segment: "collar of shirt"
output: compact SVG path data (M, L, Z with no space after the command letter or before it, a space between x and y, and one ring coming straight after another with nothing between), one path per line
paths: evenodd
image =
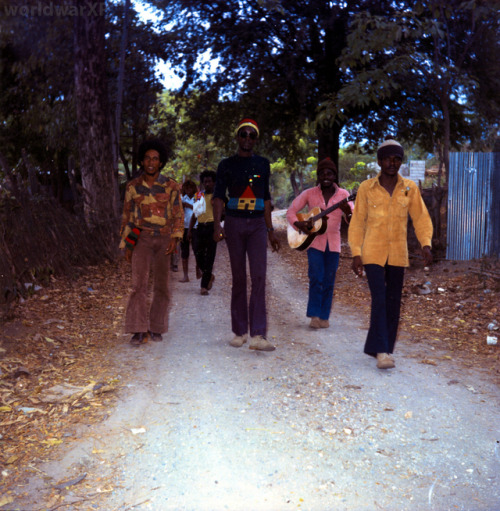
M321 185L319 184L314 187L315 192L322 202L326 204L326 207L334 199L335 199L339 191L339 187L335 184L335 191L333 195L329 199L328 203L325 202L323 194L321 189Z
M141 176L142 183L149 188L157 184L161 186L165 186L168 182L170 179L160 173L151 186L149 185L148 184L146 180L144 175Z
M380 183L380 181L381 173L378 173L376 177L373 180L371 184L371 186L372 188L376 186L382 186ZM395 186L395 189L403 184L404 184L404 179L398 172L397 178L397 182Z

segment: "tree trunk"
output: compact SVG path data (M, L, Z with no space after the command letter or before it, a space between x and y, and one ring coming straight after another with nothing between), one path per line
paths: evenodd
M294 195L294 197L297 197L300 193L299 187L298 187L296 179L296 172L294 171L292 171L290 175L290 182Z
M39 195L39 184L36 171L28 157L27 152L24 147L21 152L22 157L23 161L28 173L29 191L31 196Z
M117 90L117 100L115 114L115 131L114 129L116 147L115 152L116 160L118 163L119 147L120 137L121 119L123 96L123 88L125 69L125 56L126 52L130 5L130 0L125 0L124 10L125 9L124 15L122 35L120 50L120 57Z
M339 142L341 127L337 122L334 122L332 126L320 126L318 129L318 162L329 156L338 168L339 153Z
M17 199L20 199L20 190L17 184L15 177L12 173L11 169L9 165L6 157L0 152L0 166L3 170L4 173L7 178L9 184L8 188Z
M132 140L132 162L131 173L132 177L136 177L138 173L138 165L137 158L138 144L136 130L134 125L133 129Z
M113 148L110 122L106 75L105 32L104 17L89 13L85 0L74 0L81 15L75 16L74 40L75 44L75 89L81 174L84 193L84 216L89 228L99 230L96 234L103 239L97 240L110 248L113 241L113 233L117 232L119 215L117 199L118 193L113 164Z
M450 116L449 107L448 103L449 93L446 92L441 95L441 102L443 118L443 132L442 153L445 172L445 183L448 184L449 176L449 163L450 141L450 136L451 132L450 127Z

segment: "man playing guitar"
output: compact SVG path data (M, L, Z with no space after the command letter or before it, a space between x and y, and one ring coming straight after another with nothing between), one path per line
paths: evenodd
M307 310L306 315L311 318L310 327L316 329L329 327L329 317L332 304L335 279L339 261L341 245L340 228L343 215L349 219L352 213L352 204L347 201L352 199L347 191L338 186L338 175L335 163L328 157L318 163L317 172L318 186L305 190L293 201L287 212L287 219L290 225L289 231L293 230L308 240L302 244L309 247L307 251L308 259L309 290ZM333 209L333 211L316 222L312 222L311 215L327 209ZM300 215L299 211L307 206L309 210L309 215ZM292 246L291 237L289 233L289 241ZM302 249L297 246L293 248Z

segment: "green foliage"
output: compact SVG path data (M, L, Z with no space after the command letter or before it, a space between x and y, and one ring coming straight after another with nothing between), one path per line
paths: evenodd
M187 113L192 103L198 101L199 94L195 92L187 95L177 95L165 90L159 97L154 110L154 118L151 122L151 134L165 138L167 135L175 141L174 157L167 164L162 172L174 178L179 182L190 179L198 183L200 173L206 170L216 170L219 162L224 156L224 149L217 144L215 135L210 133L207 128L199 130L196 124ZM234 152L234 139L232 151Z
M0 144L1 150L10 166L15 167L14 171L26 178L26 168L22 165L17 165L21 158L21 151L25 148L33 164L39 169L40 179L45 185L50 180L56 185L64 173L69 153L75 150L76 131L74 119L75 113L72 93L73 87L72 60L72 26L68 19L37 16L6 16L0 19L0 89Z
M373 149L388 131L403 141L420 146L427 152L437 151L446 164L449 148L459 149L465 142L480 151L493 145L493 134L497 132L500 113L500 74L497 66L488 64L500 60L500 42L498 36L499 2L467 2L456 0L445 3L434 0L426 0L415 4L397 3L400 10L383 12L363 11L355 16L348 38L348 45L339 62L350 78L336 95L329 98L323 105L323 110L337 112L354 104L364 109L370 102L378 106L370 114L351 118L344 133L345 137L358 141L365 139Z
M368 164L373 163L375 159L373 155L366 154L357 144L352 144L341 149L339 159L339 182L341 186L346 189L351 190L358 187L360 182L361 182L371 175L373 172Z
M370 153L388 132L425 153L437 152L442 155L467 143L471 149L488 150L497 134L500 115L500 67L492 64L500 60L498 29L500 1L424 0L418 2L379 0L356 0L348 2L261 0L253 2L174 0L150 0L164 16L155 23L143 23L133 9L130 13L120 142L124 172L133 173L137 166L134 156L143 137L154 135L175 142L175 155L164 171L178 179L195 178L206 168L215 169L219 160L235 151L234 128L241 116L255 117L262 129L257 151L273 161L273 185L279 196L286 197L314 184L317 159L328 155L339 162L340 180L348 183L363 180L363 170L357 163L369 163ZM42 182L60 190L67 177L68 156L74 156L78 168L78 152L75 120L74 90L73 21L71 17L11 16L0 19L0 147L14 171L26 179L26 169L20 158L24 147ZM108 2L106 14L109 93L111 106L115 104L124 13L124 2ZM175 94L163 94L154 68L160 57L179 70L185 79L183 88ZM358 161L338 150L340 133L348 142L360 141ZM217 61L216 73L206 75L206 56ZM14 2L0 0L0 10Z
M26 179L26 168L19 164L22 149L26 149L30 161L38 171L38 178L42 183L50 186L62 195L62 184L67 182L68 157L73 155L78 168L78 155L74 93L74 69L73 18L69 16L48 16L38 14L38 6L50 5L45 1L39 1L36 9L28 9L28 15L4 16L0 19L0 133L0 148L10 165ZM139 143L149 132L151 113L161 86L155 71L157 57L167 57L168 35L154 31L152 25L140 22L136 13L132 11L126 56L125 87L121 132L123 153L128 165ZM111 106L116 103L116 84L118 73L118 59L123 20L123 5L109 2L106 13L107 29L108 80ZM20 6L17 2L8 2L1 0L0 7L3 13L6 5Z
M354 15L363 9L390 10L390 1L360 0L349 2L337 2L290 0L286 2L275 0L242 3L219 0L211 2L196 2L192 0L157 0L151 3L162 10L165 25L172 37L177 40L176 55L172 56L171 64L180 70L185 79L183 91L193 89L204 92L216 109L208 108L206 104L198 103L194 116L198 122L218 126L221 119L234 125L242 115L254 116L262 127L262 142L268 154L272 150L287 158L288 162L297 158L296 150L300 151L298 142L306 135L303 130L309 126L314 130L315 143L320 157L331 156L336 162L339 145L339 136L343 126L352 113L343 108L342 113L319 111L320 105L338 92L349 77L347 72L335 64L346 46L349 27ZM203 55L210 55L217 63L217 70L207 79L201 64ZM224 112L221 116L217 113L209 118L207 114L215 111Z

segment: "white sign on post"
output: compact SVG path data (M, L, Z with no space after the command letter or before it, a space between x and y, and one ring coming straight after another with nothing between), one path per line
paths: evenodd
M409 173L408 177L412 180L418 184L419 181L424 182L425 176L425 160L414 160L408 162Z

